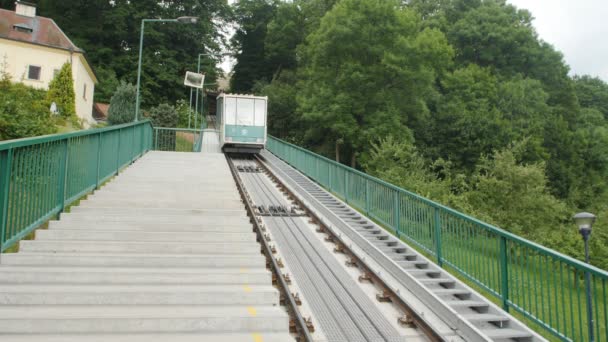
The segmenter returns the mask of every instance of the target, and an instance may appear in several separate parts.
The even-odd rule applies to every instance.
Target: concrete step
[[[110,213],[106,214],[101,213],[91,214],[85,214],[78,212],[60,215],[63,222],[77,222],[86,224],[93,222],[110,224],[118,222],[119,223],[147,223],[158,224],[163,223],[193,225],[195,224],[206,225],[239,225],[249,223],[249,218],[241,211],[234,211],[231,216],[219,216],[169,215],[146,215],[114,214]],[[75,207],[71,209],[76,209],[79,207]]]
[[[25,305],[21,306],[0,306],[0,331],[4,334],[36,334],[111,333],[247,333],[260,332],[285,332],[288,327],[288,316],[281,307],[248,305],[232,306],[160,306],[156,305],[144,306],[119,305],[115,306],[104,305],[86,306],[66,305],[62,306],[39,306]],[[248,339],[241,341],[253,341],[250,334]],[[5,341],[12,341],[5,338],[0,336]],[[112,338],[106,341],[117,341]]]
[[[220,333],[216,334],[208,333],[165,333],[143,334],[116,334],[112,333],[106,334],[72,334],[68,335],[58,334],[53,334],[0,335],[5,341],[18,342],[123,342],[201,342],[205,341],[222,342],[246,342],[251,341],[255,342],[259,341],[268,342],[292,342],[296,340],[288,333],[278,333],[258,332],[260,331],[252,328],[253,333]],[[284,331],[287,329],[280,329]]]
[[[36,239],[40,241],[47,240],[71,240],[88,241],[92,240],[105,241],[128,241],[151,242],[248,242],[255,244],[256,236],[253,232],[247,233],[194,232],[149,232],[127,231],[114,231],[106,230],[102,231],[84,230],[69,230],[53,229],[51,230],[40,230],[36,232]]]
[[[194,191],[189,188],[183,188],[182,191],[174,192],[175,188],[163,195],[163,198],[179,199],[183,197],[183,195],[192,196],[198,196],[199,200],[202,194],[206,196],[212,194],[214,199],[231,200],[239,200],[241,199],[235,186],[235,189],[230,189],[214,191],[212,192],[207,190],[203,191]],[[87,197],[88,199],[97,198],[104,198],[109,197],[116,198],[117,196],[129,198],[147,198],[151,196],[157,196],[159,192],[157,187],[148,191],[141,189],[137,192],[132,192],[132,190],[120,188],[111,188],[103,187],[102,189],[95,191],[94,194]]]
[[[225,200],[217,199],[217,201],[207,200],[202,201],[192,198],[170,199],[165,198],[161,199],[122,198],[117,199],[109,197],[101,199],[96,197],[82,202],[78,206],[82,208],[122,208],[126,207],[135,208],[169,208],[192,209],[240,209],[245,207],[241,200]]]
[[[168,217],[174,219],[176,215],[181,218],[186,217],[204,217],[219,218],[227,216],[232,217],[236,216],[241,217],[246,217],[246,213],[244,209],[192,209],[170,208],[149,208],[127,207],[101,207],[91,208],[76,206],[77,207],[72,207],[70,213],[74,214],[79,213],[86,214],[87,217],[97,215],[95,214],[121,216],[125,215],[132,216],[140,216],[151,217],[155,219],[158,217]]]
[[[61,266],[87,266],[94,267],[98,266],[103,267],[121,266],[126,267],[202,267],[215,268],[232,267],[236,268],[265,267],[265,259],[262,255],[256,256],[241,256],[227,255],[220,257],[214,254],[206,255],[191,255],[173,254],[165,255],[102,253],[31,253],[11,253],[2,255],[2,265],[33,265],[42,266],[46,265]]]
[[[257,284],[262,285],[271,283],[271,273],[264,268],[162,268],[91,267],[21,266],[13,266],[1,265],[0,270],[0,283],[7,284],[37,283],[52,284],[183,284]]]
[[[185,182],[160,184],[153,186],[143,183],[128,182],[120,183],[111,182],[94,193],[116,193],[154,195],[158,195],[159,193],[176,194],[186,193],[189,194],[199,194],[203,195],[208,194],[217,194],[220,196],[232,196],[237,189],[236,185],[207,184],[195,185]]]
[[[0,284],[0,306],[7,305],[229,305],[270,306],[279,304],[279,292],[270,285],[144,285],[140,284],[120,285],[94,285],[46,284],[42,285],[34,284]]]
[[[81,241],[59,240],[55,241],[33,240],[28,241],[21,241],[19,251],[23,253],[32,252],[57,252],[110,253],[142,253],[175,254],[215,254],[222,255],[226,254],[237,255],[253,255],[260,254],[260,247],[254,243],[234,242],[210,243],[169,242],[113,241]],[[79,232],[87,232],[83,230],[73,230]]]
[[[92,222],[83,223],[79,222],[50,221],[48,229],[56,229],[97,230],[128,231],[167,231],[179,233],[180,232],[240,232],[247,233],[253,231],[253,227],[248,221],[248,219],[243,219],[243,223],[238,225],[221,225],[211,224],[207,225],[195,224],[163,223],[139,222],[110,223]]]

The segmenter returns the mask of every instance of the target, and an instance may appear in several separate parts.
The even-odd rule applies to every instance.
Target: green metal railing
[[[196,129],[170,128],[154,127],[153,142],[153,149],[159,151],[188,152],[200,152],[202,145],[203,131]]]
[[[587,328],[591,325],[595,333],[595,341],[608,341],[608,272],[602,270],[532,242],[378,179],[296,146],[269,136],[267,144],[267,149],[315,181],[390,230],[397,236],[435,258],[437,263],[473,284],[501,304],[505,310],[510,311],[546,336],[552,339],[567,341],[589,341]],[[591,275],[593,316],[588,318],[585,297],[584,276],[587,272]]]
[[[5,251],[36,228],[64,210],[64,208],[99,186],[106,180],[116,174],[124,167],[140,157],[151,148],[152,136],[152,126],[148,120],[139,122],[105,128],[0,142],[0,250]]]

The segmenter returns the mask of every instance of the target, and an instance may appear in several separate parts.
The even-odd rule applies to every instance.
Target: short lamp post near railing
[[[140,105],[140,95],[142,63],[142,57],[144,36],[145,22],[171,22],[187,24],[194,24],[198,22],[198,17],[188,16],[183,16],[175,19],[142,19],[141,24],[140,39],[139,54],[138,67],[137,80],[136,103],[135,117],[134,121],[139,121]]]
[[[592,227],[596,219],[596,215],[586,212],[576,214],[573,218],[574,222],[578,227],[584,242],[585,254],[585,262],[589,263],[590,259],[589,252],[589,239],[592,231]],[[589,271],[585,271],[585,287],[588,322],[588,336],[590,342],[594,342],[594,329],[592,301],[592,291],[591,280]]]

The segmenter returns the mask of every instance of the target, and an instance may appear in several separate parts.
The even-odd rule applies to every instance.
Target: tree
[[[302,80],[298,100],[300,110],[308,124],[307,139],[318,145],[334,145],[336,160],[343,154],[355,165],[356,156],[369,150],[368,142],[379,137],[391,135],[398,139],[405,139],[411,135],[410,127],[415,128],[421,125],[427,112],[425,101],[433,92],[434,81],[439,68],[445,68],[449,63],[453,53],[442,33],[431,29],[422,30],[419,19],[413,11],[402,9],[398,1],[344,0],[339,2],[324,16],[318,29],[311,34],[302,50],[305,63],[300,73]]]
[[[110,69],[106,69],[105,67],[100,67],[95,70],[98,76],[99,82],[95,87],[95,101],[103,103],[109,103],[113,94],[120,83],[114,71]]]
[[[265,52],[265,44],[268,24],[272,19],[278,2],[274,0],[239,0],[235,5],[235,10],[236,20],[238,27],[232,40],[233,49],[236,51],[236,62],[230,86],[232,92],[241,93],[247,93],[251,91],[256,81],[263,80],[269,81],[272,76],[273,68],[266,63]]]
[[[153,126],[158,127],[174,128],[178,126],[179,118],[176,108],[168,104],[160,104],[159,106],[155,107],[150,110],[149,116],[153,124]]]
[[[111,99],[108,114],[108,124],[113,125],[128,123],[134,121],[136,105],[136,87],[123,81],[118,87]]]
[[[440,178],[432,169],[432,165],[420,154],[412,140],[397,140],[391,136],[389,136],[371,144],[371,150],[367,158],[362,161],[363,169],[369,174],[401,187],[407,190],[438,201],[449,202],[450,192],[451,176],[448,169],[444,168]]]
[[[117,79],[132,83],[136,82],[141,20],[145,18],[176,18],[180,16],[196,16],[201,19],[195,24],[182,25],[175,23],[147,23],[145,29],[142,71],[142,104],[144,108],[162,103],[172,103],[187,96],[181,85],[186,70],[196,70],[197,54],[205,52],[219,53],[226,42],[222,32],[227,30],[226,20],[230,18],[230,8],[226,0],[181,0],[167,1],[145,0],[132,1],[124,0],[92,0],[88,1],[74,0],[38,0],[38,11],[40,15],[53,18],[77,46],[85,50],[88,58],[95,69],[101,69],[100,77],[102,96],[108,100],[115,88],[112,73],[103,73],[104,69],[113,71]],[[202,61],[211,68],[205,70],[209,82],[214,82],[218,71],[215,65],[219,58],[205,56]]]
[[[276,74],[284,69],[295,69],[297,65],[296,50],[299,44],[304,41],[305,33],[305,25],[306,21],[297,3],[282,3],[277,6],[274,18],[267,24],[267,32],[264,43],[265,53],[265,61],[272,67],[271,71]]]
[[[544,163],[521,164],[519,160],[522,144],[516,144],[500,151],[494,152],[491,158],[485,157],[480,161],[473,179],[471,188],[464,196],[472,214],[481,219],[499,226],[519,235],[538,240],[542,240],[547,233],[562,226],[562,223],[567,221],[569,213],[567,206],[549,193]]]
[[[296,100],[297,90],[296,86],[297,78],[295,71],[289,70],[283,70],[274,78],[270,84],[260,82],[254,87],[254,91],[263,95],[268,96],[268,133],[283,139],[287,139],[293,142],[303,142],[303,123],[300,116],[296,111],[297,105]]]
[[[576,93],[581,106],[581,107],[598,110],[608,120],[608,84],[600,79],[586,75],[584,76],[575,76],[574,78]]]
[[[469,171],[473,170],[479,158],[484,154],[489,154],[495,149],[499,149],[509,144],[509,137],[508,126],[502,114],[497,107],[498,97],[498,80],[486,69],[472,64],[465,68],[456,70],[452,73],[445,75],[441,83],[444,94],[436,111],[433,115],[430,123],[429,134],[425,141],[426,153],[435,158],[442,158],[451,160],[457,168]]]
[[[72,73],[72,65],[69,63],[65,63],[57,74],[49,84],[49,89],[46,98],[49,104],[54,102],[57,106],[60,116],[65,119],[69,120],[73,122],[77,122],[75,106],[75,100],[74,81]]]

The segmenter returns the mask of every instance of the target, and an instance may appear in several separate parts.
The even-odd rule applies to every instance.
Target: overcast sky
[[[534,24],[541,39],[551,44],[564,54],[565,59],[571,70],[571,74],[587,74],[599,77],[608,82],[608,0],[507,0],[519,8],[524,8],[529,10],[535,18]]]

